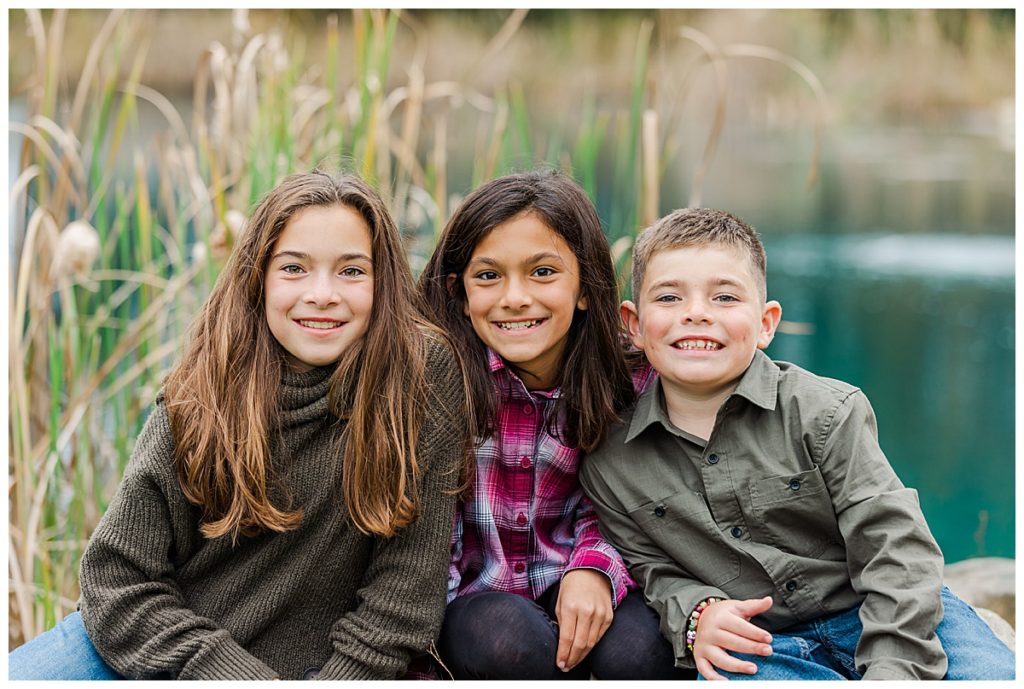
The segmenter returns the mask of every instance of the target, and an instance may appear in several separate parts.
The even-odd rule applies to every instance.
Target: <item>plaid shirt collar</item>
[[[556,400],[561,394],[561,386],[548,390],[529,390],[521,378],[507,362],[491,348],[487,346],[488,367],[494,378],[496,386],[501,386],[504,382],[504,390],[510,398],[519,399],[524,399],[538,396]]]

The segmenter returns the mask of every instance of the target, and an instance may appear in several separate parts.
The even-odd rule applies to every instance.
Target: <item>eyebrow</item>
[[[529,264],[536,263],[541,261],[553,259],[564,263],[564,259],[558,254],[553,252],[543,251],[545,252],[539,252],[526,258],[524,263]],[[492,258],[484,256],[475,258],[470,261],[470,265],[477,263],[481,263],[487,265],[495,266],[499,265],[499,260]]]
[[[657,281],[647,289],[650,291],[667,288],[678,288],[683,284],[682,281],[671,279]],[[743,287],[742,283],[732,279],[722,277],[711,281],[711,284],[716,287],[723,286],[730,286],[735,288],[742,289]]]
[[[372,259],[364,253],[360,252],[352,252],[339,255],[336,261],[364,260],[372,264]],[[273,255],[271,260],[275,260],[282,257],[293,257],[299,259],[309,259],[310,255],[305,252],[289,250],[284,250]]]

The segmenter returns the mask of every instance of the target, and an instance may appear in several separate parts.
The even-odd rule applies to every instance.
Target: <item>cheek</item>
[[[374,300],[372,283],[360,289],[354,296],[354,303],[358,305],[358,308],[361,314],[367,317],[372,315],[373,306]]]
[[[488,310],[490,305],[486,297],[486,295],[475,289],[467,289],[466,294],[465,301],[463,305],[463,314],[471,318],[481,318]]]

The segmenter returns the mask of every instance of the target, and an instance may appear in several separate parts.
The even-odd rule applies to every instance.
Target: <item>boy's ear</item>
[[[773,340],[777,328],[781,320],[782,309],[781,304],[777,301],[773,300],[766,302],[763,308],[761,322],[761,329],[758,336],[757,345],[758,349],[766,349]]]
[[[620,316],[625,326],[631,341],[638,349],[643,350],[643,338],[640,329],[638,311],[636,305],[631,301],[625,299],[620,306]]]

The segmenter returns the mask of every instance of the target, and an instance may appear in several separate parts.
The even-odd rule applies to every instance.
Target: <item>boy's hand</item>
[[[749,622],[752,617],[765,612],[772,606],[772,598],[768,596],[760,599],[726,600],[713,603],[703,610],[699,618],[693,652],[697,670],[706,680],[725,680],[726,678],[716,672],[716,668],[735,673],[754,674],[757,669],[755,664],[732,657],[727,651],[731,651],[754,655],[769,656],[773,652],[770,645],[772,638],[770,634]]]
[[[611,624],[613,616],[611,583],[606,575],[598,571],[589,569],[575,569],[563,575],[555,609],[559,630],[559,642],[556,654],[556,662],[561,671],[569,671],[578,664],[597,643]]]

